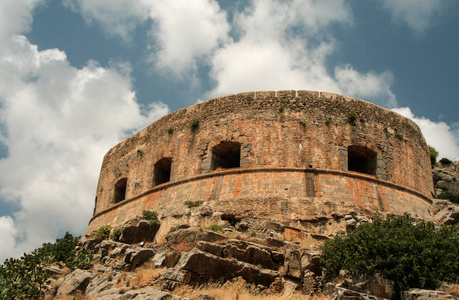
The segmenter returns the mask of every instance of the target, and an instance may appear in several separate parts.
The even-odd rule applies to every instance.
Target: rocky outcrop
[[[177,287],[185,285],[194,286],[210,282],[232,283],[236,280],[244,285],[261,293],[272,293],[289,297],[297,293],[308,295],[324,294],[334,299],[396,299],[394,283],[378,275],[374,276],[354,277],[343,271],[337,281],[324,284],[320,264],[320,253],[316,246],[328,236],[308,234],[290,225],[270,220],[261,220],[247,217],[238,219],[233,215],[225,215],[226,221],[223,232],[215,232],[184,224],[175,225],[165,237],[164,243],[160,244],[147,243],[143,246],[111,241],[102,241],[95,245],[93,240],[89,240],[79,245],[80,250],[94,247],[95,263],[91,271],[75,271],[65,276],[61,269],[54,267],[47,270],[54,278],[47,293],[47,299],[73,297],[79,294],[96,299],[183,299],[176,294]],[[371,222],[371,218],[358,212],[350,212],[344,215],[334,215],[334,220],[348,230],[353,230],[362,223]],[[434,202],[435,214],[440,222],[446,223],[455,221],[455,205],[445,200],[438,200]],[[439,299],[454,299],[452,295],[425,291],[412,290],[403,297],[410,300],[432,297]],[[327,226],[328,219],[309,220],[319,226]],[[203,293],[202,295],[184,299],[215,299]]]
[[[433,207],[434,221],[438,224],[452,225],[459,224],[459,206],[456,205],[446,200],[442,200],[435,199],[433,202]]]
[[[121,242],[130,244],[144,242],[152,242],[154,239],[156,234],[160,228],[160,224],[156,222],[144,220],[137,218],[123,224],[122,229],[122,233],[119,239]]]
[[[84,293],[87,287],[91,280],[95,275],[88,271],[79,270],[75,270],[75,271],[68,275],[57,291],[57,297],[62,297],[66,295],[70,295],[74,294],[78,291]]]

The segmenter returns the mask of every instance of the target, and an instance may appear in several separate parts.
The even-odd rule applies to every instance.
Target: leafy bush
[[[159,222],[157,213],[154,211],[145,210],[144,209],[142,218],[145,220],[152,221],[159,224],[161,222]]]
[[[190,124],[190,128],[191,130],[195,130],[199,127],[199,123],[200,123],[199,119],[193,119]]]
[[[379,273],[385,277],[394,281],[398,290],[403,290],[409,288],[417,288],[436,289],[442,282],[459,283],[459,235],[458,228],[454,226],[445,226],[438,228],[431,222],[420,221],[416,224],[415,219],[406,213],[404,216],[389,216],[385,221],[378,217],[372,222],[361,225],[348,234],[340,233],[331,240],[326,241],[321,248],[323,255],[321,259],[327,279],[337,276],[340,270],[348,270],[352,274],[359,275]]]
[[[0,299],[38,299],[44,297],[44,286],[49,283],[49,278],[43,270],[44,266],[57,263],[64,263],[71,271],[77,268],[84,269],[89,269],[92,264],[93,254],[91,250],[84,250],[77,253],[75,248],[80,237],[73,237],[70,233],[66,232],[65,236],[60,239],[58,238],[55,243],[46,243],[40,248],[36,249],[27,255],[25,252],[21,258],[17,259],[12,258],[5,260],[4,264],[0,266]]]
[[[441,158],[439,162],[443,165],[451,165],[453,163],[450,159],[446,158]]]
[[[429,145],[428,148],[429,146],[429,151],[431,163],[432,166],[435,166],[437,158],[439,154],[439,152],[433,147]]]
[[[325,123],[326,125],[330,125],[332,121],[332,120],[330,117],[326,119]]]
[[[167,131],[170,135],[171,134],[174,132],[174,128],[173,127],[169,127]]]
[[[198,207],[203,204],[204,201],[186,201],[184,202],[189,208]]]
[[[349,112],[347,116],[348,120],[349,123],[351,124],[355,124],[355,120],[356,121],[358,117],[357,113],[353,112],[355,111],[350,111],[352,112]]]
[[[279,112],[282,113],[285,111],[285,107],[284,106],[280,106],[279,108]]]
[[[119,242],[119,239],[122,233],[122,229],[121,228],[118,228],[114,229],[111,235],[111,239],[114,241]]]
[[[304,120],[299,120],[300,126],[301,124],[304,128],[306,125],[306,121]]]
[[[20,259],[11,258],[6,260],[0,268],[0,299],[38,299],[44,297],[44,287],[50,281],[43,270],[43,268],[50,260],[43,261],[43,257],[36,251],[32,251],[29,255],[25,253]]]
[[[403,141],[404,137],[404,135],[398,132],[396,132],[395,135],[396,138],[402,141]]]
[[[210,230],[216,232],[221,231],[219,232],[223,232],[223,227],[219,225],[213,224],[208,227],[204,229]]]
[[[105,239],[109,239],[110,234],[111,230],[111,226],[109,225],[104,225],[100,227],[99,227],[93,235],[93,239],[99,240],[100,241]]]

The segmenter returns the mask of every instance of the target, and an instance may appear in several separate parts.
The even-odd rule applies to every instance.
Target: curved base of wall
[[[87,237],[100,226],[110,224],[114,229],[135,216],[141,216],[144,210],[156,210],[162,219],[161,228],[156,237],[159,242],[173,225],[188,223],[193,226],[206,227],[219,220],[232,219],[240,219],[248,217],[278,221],[295,228],[311,231],[311,223],[332,220],[328,231],[326,223],[316,229],[316,234],[326,234],[344,229],[344,215],[352,213],[371,215],[377,212],[399,214],[409,213],[426,220],[432,220],[431,209],[432,200],[418,192],[399,185],[378,179],[374,176],[353,172],[346,172],[321,169],[274,168],[241,169],[237,168],[209,173],[179,181],[165,183],[155,187],[142,194],[118,203],[94,215],[86,232]],[[184,201],[205,201],[211,214],[207,216],[193,216],[193,211],[186,206]]]

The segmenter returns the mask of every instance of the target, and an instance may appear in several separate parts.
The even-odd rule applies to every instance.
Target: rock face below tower
[[[94,215],[86,232],[87,236],[100,226],[108,224],[115,228],[141,215],[143,210],[155,210],[161,218],[161,225],[155,239],[160,243],[173,226],[185,223],[198,227],[206,227],[212,224],[233,224],[247,218],[280,222],[289,228],[290,235],[305,232],[314,235],[327,235],[346,228],[346,216],[372,215],[376,212],[402,214],[406,212],[431,221],[431,196],[433,192],[432,174],[428,148],[418,126],[403,116],[365,101],[329,93],[309,91],[268,91],[243,93],[209,100],[169,114],[112,148],[105,156],[101,170],[96,196]],[[189,209],[185,201],[204,201],[199,210]]]

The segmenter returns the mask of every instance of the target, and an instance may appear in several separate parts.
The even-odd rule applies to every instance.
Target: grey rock
[[[60,297],[73,294],[78,290],[84,293],[87,287],[94,275],[88,271],[84,271],[78,269],[67,275],[64,281],[57,291],[57,296]]]
[[[134,249],[129,249],[126,251],[125,262],[133,264],[135,266],[139,266],[141,265],[155,255],[155,251],[153,249],[149,248],[143,248],[139,247]]]
[[[202,241],[198,241],[198,242],[196,245],[197,248],[205,252],[218,256],[222,257],[223,255],[224,246],[208,242]]]
[[[160,268],[164,266],[165,264],[166,255],[165,257],[165,251],[158,251],[154,256],[152,260],[153,264],[154,264],[155,268]]]
[[[437,300],[435,299],[442,300],[458,300],[459,298],[450,294],[447,294],[446,292],[434,290],[415,289],[411,289],[402,293],[404,294],[402,294],[404,300]]]
[[[228,241],[223,251],[223,257],[228,258],[235,258],[238,260],[246,262],[255,265],[259,265],[265,268],[270,269],[274,269],[276,266],[272,259],[272,254],[270,248],[262,245],[244,241],[240,240],[233,239]]]
[[[158,230],[159,230],[160,224],[152,221],[143,220],[137,221],[139,220],[133,220],[123,225],[122,229],[122,233],[120,237],[120,242],[131,244],[138,243],[143,242],[141,241],[147,242],[151,242],[153,241]]]
[[[182,256],[176,267],[177,269],[189,271],[193,274],[201,276],[210,277],[216,279],[228,279],[240,276],[248,282],[250,283],[261,284],[265,286],[270,286],[279,273],[271,270],[262,269],[250,264],[231,259],[226,259],[207,253],[196,248],[191,251],[182,255]]]
[[[434,200],[433,205],[434,221],[438,224],[452,225],[459,224],[459,206],[457,206],[450,202],[446,200]]]

